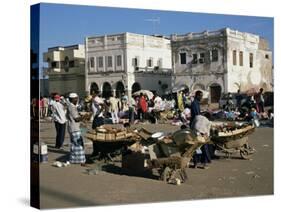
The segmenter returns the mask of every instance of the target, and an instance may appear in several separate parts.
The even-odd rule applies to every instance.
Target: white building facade
[[[85,86],[85,90],[89,92],[93,90],[100,90],[103,96],[108,96],[111,92],[118,96],[125,91],[129,96],[134,92],[141,89],[146,89],[155,91],[160,94],[163,94],[171,89],[172,72],[170,40],[163,37],[150,36],[131,33],[123,33],[121,34],[107,35],[101,36],[87,37],[85,41],[86,66],[85,71],[86,81]]]
[[[269,48],[267,41],[259,36],[248,33],[243,33],[226,28],[217,31],[197,33],[190,33],[183,35],[172,35],[171,39],[173,70],[174,77],[172,84],[176,87],[185,86],[192,90],[200,89],[205,90],[210,92],[210,101],[214,103],[218,101],[222,93],[235,92],[239,89],[243,92],[253,88],[263,88],[267,91],[272,91],[272,53]]]
[[[84,45],[72,45],[74,46],[58,47],[49,48],[47,52],[43,54],[43,60],[48,63],[48,68],[44,69],[45,74],[49,76],[48,82],[49,80],[49,94],[54,93],[58,93],[62,95],[65,95],[71,92],[75,92],[79,94],[79,96],[85,96],[85,50]]]

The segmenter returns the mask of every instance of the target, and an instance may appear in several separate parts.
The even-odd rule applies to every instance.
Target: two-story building
[[[85,96],[85,50],[84,45],[72,45],[74,46],[58,47],[48,48],[48,52],[43,54],[43,60],[48,63],[48,68],[46,68],[44,74],[48,75],[49,87],[49,94],[53,93],[66,94],[72,92],[76,92],[81,96]]]
[[[259,36],[253,34],[240,32],[226,28],[216,31],[207,31],[200,33],[189,33],[182,35],[171,35],[172,58],[173,64],[173,86],[177,87],[186,86],[193,90],[199,89],[209,91],[211,102],[217,102],[222,93],[231,92],[235,92],[239,89],[243,92],[249,89],[262,87],[266,90],[272,90],[272,53],[269,48],[267,41]]]
[[[48,52],[44,53],[44,61],[48,63],[47,73],[49,78],[49,93],[58,92],[62,94],[70,92],[76,92],[82,96],[93,90],[99,90],[105,98],[113,93],[118,97],[124,90],[129,96],[139,89],[145,89],[156,91],[161,95],[170,92],[175,87],[187,87],[191,90],[201,89],[210,92],[210,102],[218,102],[222,93],[235,92],[239,89],[243,92],[253,88],[263,88],[267,91],[272,91],[273,82],[272,63],[272,53],[266,40],[257,35],[237,31],[227,28],[216,31],[207,31],[200,33],[189,33],[182,35],[171,35],[170,39],[160,36],[153,36],[130,33],[86,37],[84,45],[48,48]]]
[[[85,73],[86,77],[85,90],[90,92],[93,90],[99,90],[105,98],[113,92],[117,97],[124,91],[126,91],[129,95],[141,89],[146,89],[156,91],[160,94],[163,94],[171,89],[171,73],[171,55],[170,40],[162,36],[150,36],[131,33],[125,32],[127,33],[99,36],[87,37],[85,41],[86,63]]]

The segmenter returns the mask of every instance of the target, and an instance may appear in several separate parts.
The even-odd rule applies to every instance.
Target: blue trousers
[[[200,161],[203,164],[211,163],[211,156],[209,148],[209,146],[210,145],[206,144],[201,147],[202,154],[197,154],[195,153],[193,157],[193,161],[194,165],[197,165]]]

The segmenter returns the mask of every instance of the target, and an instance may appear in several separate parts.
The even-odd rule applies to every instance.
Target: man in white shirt
[[[119,122],[118,111],[118,99],[114,97],[113,97],[112,93],[109,99],[109,105],[110,103],[109,111],[111,114],[113,124],[117,123],[116,124],[120,123]]]
[[[66,120],[67,122],[66,115],[66,111],[63,104],[60,101],[60,97],[59,95],[55,95],[54,99],[56,100],[52,103],[51,111],[52,109],[52,114],[55,125],[56,131],[56,143],[55,148],[59,148],[58,149],[62,148],[65,136]]]
[[[161,110],[162,102],[162,98],[160,96],[156,95],[156,97],[154,99],[154,109],[160,111]]]
[[[92,129],[95,129],[100,126],[104,124],[103,109],[103,107],[102,109],[104,103],[102,99],[98,96],[98,92],[94,91],[92,93],[92,106],[93,118]]]

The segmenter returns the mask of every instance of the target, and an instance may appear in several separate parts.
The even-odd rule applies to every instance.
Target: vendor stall
[[[254,125],[250,124],[246,122],[227,122],[217,123],[213,122],[211,129],[211,140],[214,144],[216,148],[217,152],[223,153],[224,154],[228,157],[235,153],[240,153],[240,156],[244,159],[249,159],[252,154],[254,153],[253,149],[249,146],[248,139],[248,135],[254,132],[255,128]]]

